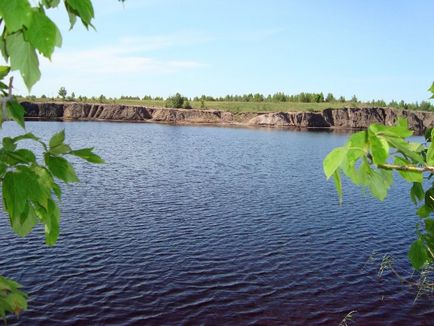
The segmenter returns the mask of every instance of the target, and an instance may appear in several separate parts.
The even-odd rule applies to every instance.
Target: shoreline
[[[46,102],[22,102],[25,111],[25,120],[60,121],[88,121],[111,122],[154,123],[180,125],[201,125],[229,127],[272,128],[295,130],[327,131],[336,132],[349,132],[366,128],[372,123],[394,125],[398,117],[406,117],[409,122],[409,127],[418,135],[422,134],[426,129],[434,126],[434,113],[423,111],[408,111],[376,107],[356,108],[326,109],[316,112],[307,111],[285,112],[244,112],[236,113],[218,110],[183,109],[107,104],[95,104],[71,102],[58,103]]]

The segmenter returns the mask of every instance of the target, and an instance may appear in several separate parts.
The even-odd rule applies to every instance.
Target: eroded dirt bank
[[[310,112],[234,113],[215,110],[179,109],[157,108],[150,107],[104,104],[69,103],[37,103],[23,102],[22,105],[26,108],[26,118],[36,118],[44,120],[57,119],[65,120],[124,121],[151,122],[198,124],[217,124],[247,126],[283,127],[306,128],[318,128],[351,129],[365,128],[372,123],[382,123],[388,125],[394,124],[398,116],[407,117],[411,128],[416,134],[420,134],[427,128],[434,126],[434,114],[430,112],[414,111],[404,111],[387,108],[358,108],[326,109],[321,112]]]

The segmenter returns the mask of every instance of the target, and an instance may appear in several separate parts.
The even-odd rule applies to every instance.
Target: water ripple
[[[30,309],[18,320],[10,318],[10,325],[329,325],[337,325],[350,310],[357,310],[356,323],[362,325],[429,325],[434,316],[434,306],[429,299],[412,304],[415,294],[392,277],[376,278],[377,266],[367,265],[368,256],[374,251],[395,255],[398,268],[407,269],[406,250],[414,237],[416,217],[407,194],[408,185],[400,183],[393,187],[391,198],[380,204],[346,183],[344,207],[339,207],[333,185],[324,181],[321,162],[328,150],[345,142],[345,135],[300,132],[155,125],[143,124],[30,122],[28,128],[46,139],[55,131],[65,127],[69,141],[76,147],[94,146],[109,164],[94,167],[75,159],[77,171],[83,183],[64,187],[65,200],[62,204],[62,232],[58,245],[50,249],[43,245],[43,228],[36,229],[27,239],[12,237],[6,216],[0,220],[1,253],[0,272],[21,282],[30,295]],[[7,123],[1,133],[18,134],[12,124]]]

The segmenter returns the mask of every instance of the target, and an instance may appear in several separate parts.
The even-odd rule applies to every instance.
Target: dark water
[[[65,187],[61,238],[55,248],[44,247],[41,227],[23,240],[11,234],[6,216],[2,215],[0,226],[0,273],[18,279],[30,294],[30,309],[18,321],[11,319],[9,324],[28,325],[268,325],[337,325],[349,311],[355,310],[355,325],[429,325],[434,323],[434,301],[422,299],[413,304],[415,293],[389,274],[379,280],[376,275],[378,265],[366,263],[372,252],[394,254],[397,268],[407,269],[406,251],[415,234],[416,217],[408,196],[408,186],[403,183],[395,184],[390,198],[381,204],[347,184],[344,206],[339,207],[332,183],[325,182],[321,166],[322,159],[330,149],[343,143],[348,136],[324,133],[176,126],[140,124],[29,122],[27,128],[46,138],[55,131],[65,128],[70,142],[76,147],[95,146],[108,163],[100,167],[77,162],[78,173],[83,181],[79,184]],[[2,134],[15,134],[17,130],[7,123]]]

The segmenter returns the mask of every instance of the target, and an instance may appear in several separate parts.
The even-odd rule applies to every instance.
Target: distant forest
[[[252,93],[241,95],[228,95],[221,97],[215,97],[207,95],[203,95],[199,97],[188,98],[178,93],[167,98],[159,97],[154,97],[147,95],[142,97],[136,96],[121,96],[118,98],[113,98],[102,95],[96,97],[76,96],[73,91],[69,96],[66,89],[63,86],[59,91],[57,97],[52,98],[42,95],[39,99],[47,99],[56,100],[61,99],[67,101],[77,101],[84,102],[88,101],[105,103],[109,102],[126,101],[165,101],[166,106],[177,107],[179,102],[180,107],[185,107],[185,103],[196,102],[204,103],[205,102],[250,102],[255,103],[268,102],[281,103],[285,102],[292,103],[337,103],[360,104],[377,107],[391,107],[409,110],[413,110],[434,111],[434,105],[427,101],[408,103],[401,100],[399,102],[394,100],[389,102],[382,100],[360,101],[355,95],[348,99],[343,96],[338,97],[329,92],[326,96],[322,93],[307,93],[303,92],[295,95],[289,95],[282,92],[277,92],[271,95],[265,95],[258,93],[254,94]],[[28,100],[37,100],[37,96],[26,96],[21,98]]]

